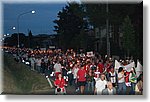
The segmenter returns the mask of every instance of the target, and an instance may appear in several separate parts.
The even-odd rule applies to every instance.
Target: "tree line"
[[[106,28],[106,20],[108,17],[110,29],[109,27],[109,33],[111,33],[110,42],[110,47],[111,55],[128,56],[132,56],[136,58],[142,59],[143,55],[143,2],[139,3],[131,4],[112,4],[108,3],[108,12],[106,12],[106,8],[107,4],[105,3],[91,3],[81,2],[80,4],[75,2],[70,2],[72,3],[69,3],[58,12],[56,21],[55,19],[54,21],[55,25],[54,27],[54,31],[57,32],[58,36],[58,44],[60,48],[65,49],[72,48],[76,50],[82,49],[86,51],[90,50],[94,50],[95,52],[95,42],[97,39],[89,34],[91,32],[95,33],[95,28],[99,28],[101,30]],[[102,43],[98,52],[102,54],[106,54],[107,51],[106,46],[106,36],[102,39]],[[101,32],[100,35],[101,37]]]

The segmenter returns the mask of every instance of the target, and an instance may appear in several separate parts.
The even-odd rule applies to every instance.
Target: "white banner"
[[[137,62],[137,67],[135,68],[137,77],[139,77],[139,76],[143,71],[143,67],[139,62],[138,60]]]
[[[118,67],[122,67],[122,66],[116,59],[115,61],[115,69],[116,71],[120,68]]]
[[[136,68],[135,67],[135,62],[133,62],[129,64],[124,66],[125,70],[128,72],[130,72],[132,67]]]
[[[128,72],[130,72],[132,67],[134,67],[136,71],[137,78],[138,76],[139,78],[139,75],[143,72],[143,68],[141,64],[138,62],[137,63],[137,67],[135,68],[135,62],[129,63],[131,64],[125,65],[126,66],[121,65],[121,63],[116,60],[115,61],[115,69],[117,73],[120,66],[121,67],[126,68],[124,69]]]
[[[138,62],[137,61],[137,66],[136,71],[143,71],[143,69],[142,65]]]
[[[93,51],[89,51],[91,52],[87,52],[87,57],[93,57],[94,55]]]

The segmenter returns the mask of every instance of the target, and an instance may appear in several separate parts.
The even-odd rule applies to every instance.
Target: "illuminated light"
[[[50,76],[54,76],[54,72],[53,71],[51,75],[50,73]]]
[[[27,65],[31,64],[29,62],[25,62],[26,66]]]
[[[33,15],[35,12],[34,10],[31,11]]]
[[[66,76],[64,76],[64,79],[66,79]]]
[[[66,78],[66,81],[68,81],[68,78]]]
[[[69,74],[73,72],[69,71],[66,73]]]
[[[11,28],[14,30],[17,28],[15,27]]]
[[[23,63],[26,61],[22,60]]]
[[[70,64],[70,67],[74,66],[72,65],[74,64]]]

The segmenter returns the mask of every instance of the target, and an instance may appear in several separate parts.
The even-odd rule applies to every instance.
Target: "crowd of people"
[[[7,48],[6,47],[5,52],[12,54],[17,62],[21,62],[23,63],[28,62],[30,63],[25,63],[30,66],[31,70],[36,71],[39,73],[52,79],[54,79],[55,90],[55,94],[67,94],[67,90],[68,91],[66,87],[71,86],[75,88],[74,92],[80,94],[104,95],[122,95],[131,94],[133,95],[138,94],[142,94],[143,92],[143,74],[142,74],[138,77],[137,78],[136,72],[134,66],[129,73],[122,67],[119,67],[119,70],[116,71],[114,67],[114,59],[106,57],[104,57],[97,53],[94,53],[88,54],[82,51],[76,53],[73,49],[69,49],[65,51],[63,51],[60,49],[52,49],[54,50],[48,49],[49,50],[32,49],[24,48],[20,49],[14,48]],[[133,61],[128,59],[128,61],[124,60],[118,60],[124,65],[131,63]],[[130,82],[131,84],[130,86],[126,86],[126,82]]]

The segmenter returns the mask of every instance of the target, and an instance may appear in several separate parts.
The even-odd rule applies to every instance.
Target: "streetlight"
[[[15,30],[17,28],[13,26],[14,27],[12,27],[6,30],[8,31],[6,33],[8,34],[4,34],[2,39],[0,40],[1,42],[5,42],[5,38],[6,38],[11,34],[7,33],[9,30]]]
[[[10,30],[15,30],[17,28],[14,26],[12,27],[6,30],[8,31],[5,33],[8,33],[3,36],[5,37],[11,35],[7,32]]]
[[[17,29],[15,28],[17,27],[12,27],[13,30]]]
[[[4,34],[2,39],[0,41],[2,42],[6,37],[10,35],[9,33],[5,34]],[[15,30],[17,28],[14,27],[12,27],[8,29],[7,30],[8,33],[8,30]]]
[[[33,10],[31,11],[25,12],[18,15],[17,20],[18,33],[18,46],[17,44],[18,48],[20,47],[19,44],[19,21],[20,17],[26,14],[30,13],[34,14],[36,12]]]

